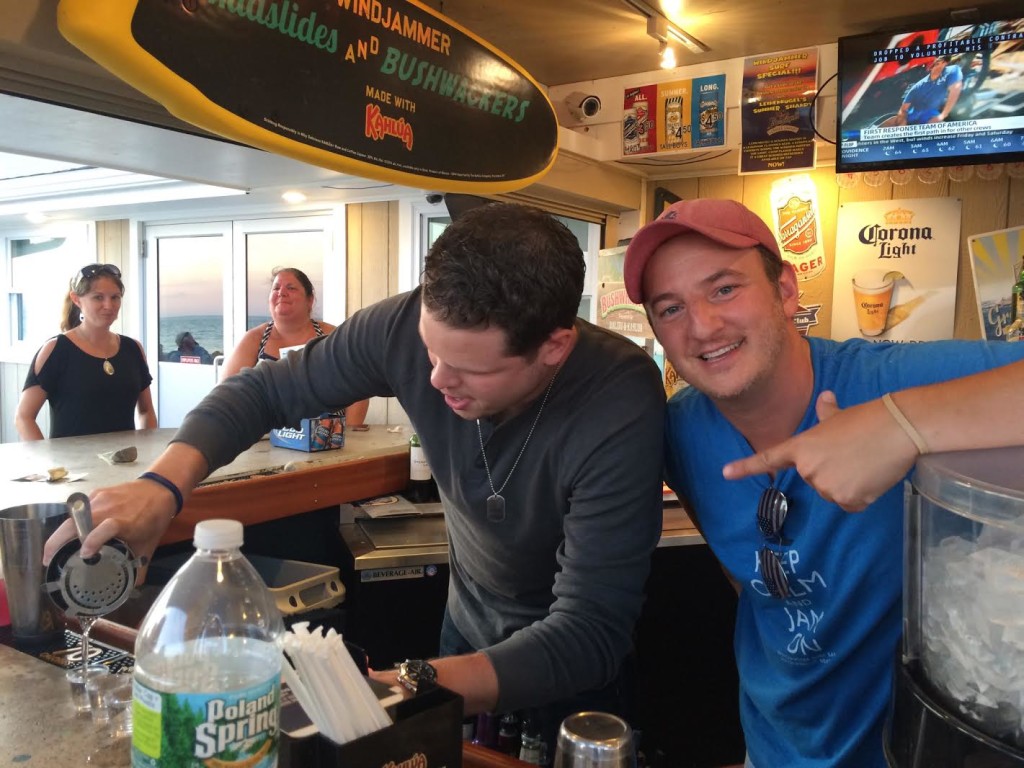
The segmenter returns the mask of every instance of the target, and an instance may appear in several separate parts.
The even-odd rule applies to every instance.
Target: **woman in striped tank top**
[[[312,313],[316,298],[314,288],[307,275],[299,269],[291,267],[280,267],[275,269],[269,298],[270,322],[251,328],[224,362],[222,377],[234,375],[246,367],[253,367],[261,360],[276,360],[280,358],[282,349],[302,345],[314,338],[326,335],[336,328],[332,324],[314,319]],[[367,401],[363,401],[346,408],[349,428],[357,428],[361,426],[365,417]]]
[[[281,349],[304,344],[313,338],[325,335],[334,329],[334,325],[312,318],[312,310],[316,300],[314,289],[310,279],[299,269],[288,267],[274,269],[269,301],[270,321],[249,330],[225,361],[222,376],[227,377],[235,374],[246,367],[254,367],[259,360],[278,360],[281,355]]]

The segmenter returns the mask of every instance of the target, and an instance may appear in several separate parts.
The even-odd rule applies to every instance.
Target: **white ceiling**
[[[53,186],[53,174],[83,166],[97,166],[247,190],[246,203],[254,208],[278,204],[281,191],[301,187],[313,203],[370,196],[393,197],[395,190],[380,182],[351,177],[214,138],[169,116],[162,107],[120,82],[63,40],[56,28],[56,0],[0,0],[0,179],[13,179],[24,187]],[[657,42],[647,35],[646,19],[625,0],[426,0],[428,4],[509,55],[546,86],[560,86],[656,70]],[[710,48],[700,55],[680,52],[679,65],[686,66],[805,46],[834,43],[838,37],[911,23],[942,25],[952,19],[948,0],[661,0],[670,19]],[[1021,0],[977,0],[971,4],[958,3],[952,12],[959,19],[1008,17],[1020,13]],[[210,209],[210,202],[177,202],[181,214]],[[11,217],[2,215],[4,194],[0,181],[0,226],[11,226]],[[101,219],[115,215],[110,209],[78,212]],[[116,215],[139,215],[143,208],[117,209]],[[22,156],[43,158],[45,162],[33,164]],[[131,121],[107,115],[130,115]]]

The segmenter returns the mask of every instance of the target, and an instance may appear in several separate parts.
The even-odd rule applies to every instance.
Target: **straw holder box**
[[[308,722],[297,701],[282,708],[281,719],[282,726],[279,759],[280,768],[381,768],[385,766],[427,766],[431,768],[462,768],[462,723],[463,701],[461,696],[444,688],[438,687],[401,702],[388,710],[395,721],[391,726],[342,745],[338,745],[316,732],[306,736],[294,735],[310,730],[287,725],[295,714],[285,711],[293,706],[299,709],[300,716]]]

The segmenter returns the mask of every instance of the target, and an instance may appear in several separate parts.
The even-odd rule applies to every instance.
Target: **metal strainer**
[[[67,500],[69,511],[78,531],[79,538],[65,543],[54,556],[47,568],[44,589],[52,600],[66,615],[76,617],[94,617],[108,614],[123,604],[130,595],[135,583],[138,561],[125,543],[117,539],[109,540],[93,557],[83,558],[78,554],[83,541],[92,529],[92,517],[89,499],[84,493],[74,493]]]

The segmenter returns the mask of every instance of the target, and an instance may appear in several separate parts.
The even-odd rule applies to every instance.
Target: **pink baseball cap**
[[[655,220],[642,227],[628,244],[624,265],[624,281],[628,296],[634,302],[643,303],[643,273],[651,256],[666,240],[690,232],[695,232],[723,245],[739,249],[762,245],[781,260],[779,248],[774,235],[761,218],[737,201],[706,198],[682,201],[672,204]]]

